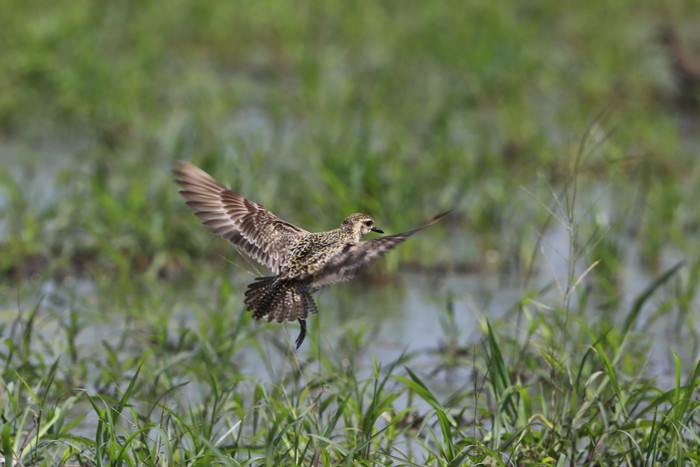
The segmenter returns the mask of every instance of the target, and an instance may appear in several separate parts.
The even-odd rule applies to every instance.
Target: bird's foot
[[[305,338],[306,334],[306,320],[302,319],[299,319],[300,327],[300,331],[299,335],[296,340],[296,349],[298,350]]]

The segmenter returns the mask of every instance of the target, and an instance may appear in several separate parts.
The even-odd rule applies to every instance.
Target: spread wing
[[[211,229],[213,233],[227,240],[244,253],[270,269],[273,273],[277,274],[281,265],[285,262],[286,255],[292,243],[301,235],[309,234],[308,232],[282,220],[260,205],[245,198],[229,190],[205,172],[191,164],[181,161],[174,172],[177,177],[176,183],[183,188],[180,192],[187,201],[187,205],[194,209],[196,216],[203,220],[203,224]]]
[[[327,285],[352,279],[359,273],[361,269],[380,257],[415,233],[434,224],[449,213],[445,212],[416,228],[402,233],[375,238],[364,242],[348,242],[341,251],[330,259],[322,269],[306,276],[300,279],[310,278],[310,289],[316,290]]]

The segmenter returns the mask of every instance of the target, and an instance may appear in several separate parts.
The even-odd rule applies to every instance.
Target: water
[[[321,313],[309,319],[309,341],[319,332],[325,357],[345,367],[352,365],[359,381],[372,377],[375,360],[384,370],[405,352],[417,352],[407,365],[427,382],[438,399],[445,401],[454,393],[474,388],[473,365],[467,364],[434,373],[443,360],[438,353],[450,339],[469,352],[481,352],[485,319],[496,325],[504,320],[518,323],[516,306],[524,294],[520,278],[491,274],[405,273],[386,286],[374,286],[358,281],[335,286],[323,291],[318,298]],[[32,280],[17,288],[0,287],[0,326],[13,323],[19,309],[25,315],[41,300],[34,331],[52,354],[68,358],[66,331],[73,318],[81,322],[76,341],[78,360],[88,359],[88,370],[106,359],[105,346],[118,349],[122,339],[131,339],[120,359],[137,358],[149,336],[148,321],[136,311],[128,320],[110,306],[111,295],[90,279],[69,278],[60,282]],[[285,337],[291,344],[298,333],[298,324],[269,325],[251,320],[243,324],[261,337],[262,355],[251,347],[237,350],[235,364],[243,375],[259,383],[269,382],[276,384],[299,371],[290,350],[282,356],[269,339]],[[184,327],[196,332],[201,327],[202,313],[220,313],[222,326],[232,326],[242,308],[240,304],[227,304],[216,310],[217,283],[193,282],[189,288],[150,290],[152,295],[173,296],[162,305],[172,304],[175,310],[168,320],[168,333],[176,337]],[[678,328],[673,313],[657,319],[647,336],[651,349],[645,371],[647,377],[656,379],[655,385],[662,389],[673,388],[675,375],[673,351],[679,354],[686,373],[695,356],[684,331]],[[209,382],[182,375],[188,383],[162,401],[174,412],[188,411],[209,399]],[[78,398],[67,417],[85,417],[73,430],[76,435],[93,436],[98,422],[92,407],[85,398]],[[625,291],[625,310],[653,278],[637,268],[629,268]],[[338,348],[345,331],[359,329],[365,339],[357,355],[348,355]],[[411,406],[418,416],[433,410],[426,401],[403,394],[391,404],[397,412]],[[295,357],[309,363],[304,376],[323,374],[324,368],[307,341]],[[253,396],[254,382],[241,381],[235,388],[246,400]],[[418,440],[407,434],[404,445],[420,456],[423,451]],[[82,389],[89,394],[102,394],[104,388],[96,387],[87,374]],[[133,373],[114,376],[113,384],[125,389]],[[543,271],[530,287],[537,288],[551,281]],[[235,290],[244,290],[246,277],[235,276]],[[392,379],[386,389],[401,387],[401,383]],[[223,433],[229,428],[219,422],[217,432]],[[520,330],[507,326],[501,327],[517,334]],[[193,358],[185,353],[172,358]],[[395,373],[406,374],[400,366]],[[3,341],[0,351],[8,351]],[[555,286],[551,295],[560,294]]]
[[[561,225],[555,224],[545,233],[537,259],[540,271],[530,283],[522,284],[522,270],[510,275],[487,270],[466,274],[439,272],[402,273],[388,284],[378,286],[361,280],[330,287],[318,295],[320,314],[309,319],[309,339],[295,357],[310,363],[307,372],[316,375],[323,371],[319,358],[310,351],[310,340],[319,335],[325,357],[345,367],[352,366],[360,380],[372,376],[375,361],[385,368],[405,353],[415,353],[408,366],[429,381],[431,390],[444,399],[459,389],[472,387],[473,366],[467,363],[436,374],[436,369],[444,360],[440,354],[449,343],[469,352],[481,352],[486,319],[500,331],[517,335],[523,331],[512,324],[521,323],[516,306],[526,293],[552,285],[547,293],[537,299],[556,307],[562,303],[568,271],[568,233]],[[137,358],[151,338],[151,321],[167,320],[168,336],[178,336],[182,329],[191,329],[194,334],[207,321],[201,314],[218,313],[222,326],[233,326],[242,310],[242,292],[250,278],[239,272],[227,278],[221,265],[214,263],[211,267],[222,282],[232,280],[237,302],[218,305],[216,297],[222,284],[196,276],[190,286],[157,283],[151,288],[126,297],[116,297],[114,287],[106,288],[89,278],[65,278],[61,280],[44,280],[38,275],[17,285],[0,284],[0,325],[9,333],[22,333],[16,326],[18,315],[26,316],[36,305],[40,308],[33,329],[48,355],[71,358],[67,335],[73,323],[77,323],[75,340],[77,360],[89,360],[88,369],[107,359],[105,348],[124,349],[120,359]],[[675,384],[674,351],[681,359],[685,373],[697,356],[696,342],[688,336],[700,334],[700,320],[690,320],[695,329],[687,329],[672,309],[654,321],[642,338],[650,348],[643,376],[656,379],[656,387],[667,390]],[[242,374],[258,382],[278,382],[299,369],[293,363],[291,347],[285,356],[272,344],[273,337],[293,342],[298,332],[296,322],[282,326],[250,321],[244,325],[259,338],[262,354],[252,348],[238,349],[236,364]],[[634,301],[661,273],[644,270],[633,242],[626,242],[620,305],[614,309],[625,314],[609,318],[620,325]],[[60,156],[39,171],[40,156],[33,168],[26,172],[13,168],[10,173],[20,181],[26,174],[30,187],[28,197],[40,205],[48,204],[56,193],[55,174],[66,167]],[[166,403],[187,407],[196,406],[208,393],[207,381],[191,381]],[[651,320],[660,303],[670,292],[664,287],[654,294],[640,314],[636,328]],[[593,323],[601,318],[605,297],[593,296],[585,319]],[[357,353],[350,356],[340,347],[352,332],[360,333],[363,340]],[[670,249],[662,255],[661,270],[666,270],[683,257]],[[92,415],[79,426],[79,434],[92,435],[96,421]],[[420,414],[431,410],[425,401],[415,398],[410,402]],[[92,412],[91,405],[82,402],[72,409],[76,416]],[[26,152],[20,148],[3,149],[18,163]],[[87,374],[83,388],[90,393],[101,393]],[[115,375],[114,383],[123,388],[133,374]],[[395,401],[395,407],[402,408],[410,405],[405,395]],[[243,382],[236,390],[252,392],[252,383]],[[590,264],[578,264],[574,276],[579,277]],[[0,216],[0,242],[8,229]],[[147,304],[128,311],[129,303],[142,301]],[[0,352],[7,352],[7,344],[2,340]],[[145,316],[147,310],[158,310],[154,316]],[[4,202],[0,196],[0,211],[5,208]],[[127,338],[132,345],[120,345]]]
[[[344,329],[362,329],[367,339],[361,347],[361,357],[357,362],[366,371],[371,371],[373,358],[384,364],[394,361],[404,352],[418,352],[411,365],[429,372],[439,359],[435,354],[450,338],[462,346],[477,346],[482,339],[485,319],[495,324],[502,320],[517,321],[515,306],[524,295],[516,278],[511,280],[496,274],[471,274],[457,275],[405,273],[388,286],[372,286],[361,282],[338,285],[324,290],[318,297],[320,314],[309,319],[309,339],[319,332],[322,345],[333,353]],[[124,326],[139,327],[138,317],[124,319],[124,314],[107,312],[109,299],[91,280],[67,278],[62,281],[28,282],[19,290],[5,289],[0,296],[0,324],[12,323],[20,310],[25,315],[38,303],[41,308],[34,328],[47,341],[65,349],[65,330],[76,317],[81,326],[75,342],[83,355],[101,352],[102,345],[117,346],[125,331]],[[648,376],[656,376],[666,385],[673,383],[673,352],[677,353],[687,362],[692,361],[694,349],[674,313],[669,312],[667,316],[661,316],[649,330],[650,360],[648,364]],[[212,309],[216,285],[208,283],[193,283],[191,292],[180,288],[177,292],[178,300],[188,296],[194,297],[192,302],[177,304],[177,309],[168,319],[173,336],[184,326],[196,330],[198,318],[192,309]],[[634,300],[654,278],[635,269],[629,270],[622,310],[630,309]],[[268,333],[281,337],[284,332],[293,341],[298,332],[298,324],[292,323],[282,326],[252,321],[245,323],[264,335]],[[251,376],[267,380],[270,376],[254,351],[243,359],[248,362],[243,369]],[[217,311],[228,325],[233,325],[243,306],[233,306]],[[654,309],[652,299],[640,316],[640,323],[646,323]],[[298,353],[300,359],[314,359],[306,350],[311,344],[307,341]],[[285,359],[270,358],[282,364],[274,371],[284,372]],[[547,280],[539,279],[535,285],[543,285]],[[613,318],[619,324],[625,317]],[[556,295],[560,292],[554,288],[552,294]],[[169,293],[165,290],[156,293]]]

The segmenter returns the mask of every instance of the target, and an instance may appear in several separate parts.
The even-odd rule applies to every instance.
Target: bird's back
[[[301,275],[311,275],[315,272],[322,269],[329,260],[343,250],[343,249],[352,239],[351,234],[341,229],[336,229],[332,231],[312,233],[302,236],[292,245],[288,254],[287,261],[282,267],[281,274],[291,278]]]

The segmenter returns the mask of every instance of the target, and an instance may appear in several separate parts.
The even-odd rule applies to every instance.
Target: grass
[[[0,453],[6,465],[697,465],[700,425],[697,301],[698,184],[696,113],[674,105],[675,91],[668,53],[656,39],[660,23],[670,20],[692,43],[699,10],[689,3],[666,2],[664,8],[628,1],[579,5],[441,2],[198,2],[175,0],[165,10],[159,3],[93,5],[85,2],[10,2],[0,20],[0,335]],[[370,212],[386,232],[402,231],[452,207],[451,217],[397,249],[359,285],[334,288],[320,296],[322,313],[311,321],[306,347],[296,354],[290,347],[296,328],[254,323],[243,309],[242,290],[257,270],[199,227],[176,194],[170,170],[178,158],[190,159],[235,189],[310,230],[328,229],[350,212]],[[401,279],[392,279],[400,264],[428,277],[425,308],[417,311]],[[440,336],[400,341],[415,315],[440,323]],[[468,286],[483,278],[499,284],[486,299]]]
[[[664,389],[644,375],[645,345],[637,333],[624,327],[586,324],[583,315],[589,311],[572,306],[572,316],[527,299],[514,312],[522,322],[520,335],[510,335],[503,321],[498,327],[484,321],[482,342],[470,343],[453,363],[430,375],[421,371],[417,353],[408,353],[383,365],[375,357],[373,367],[344,362],[345,354],[321,353],[299,360],[285,345],[269,344],[276,333],[271,329],[256,329],[245,314],[241,323],[223,333],[217,330],[215,309],[197,315],[195,324],[172,326],[162,320],[150,330],[124,329],[114,345],[103,341],[101,351],[75,342],[88,325],[75,332],[63,325],[58,337],[69,349],[78,348],[78,359],[36,330],[43,313],[41,304],[19,318],[10,329],[4,329],[2,446],[8,464],[15,460],[27,465],[64,463],[85,465],[266,464],[298,465],[318,462],[323,465],[384,464],[458,465],[483,462],[491,465],[621,463],[632,465],[697,462],[699,364],[687,369],[677,356],[673,386]],[[438,382],[463,366],[471,369],[469,378],[452,382],[449,393],[441,393]],[[256,351],[266,371],[253,370],[240,360],[253,358]],[[349,357],[365,348],[366,333],[358,333]],[[561,347],[561,333],[565,333],[571,344]]]
[[[589,267],[579,277],[577,261],[586,264],[586,255],[575,246],[594,244],[577,236],[588,217],[561,218],[571,234],[571,275],[565,288],[549,287],[526,294],[506,319],[494,324],[484,317],[477,342],[463,337],[453,309],[445,307],[445,347],[430,357],[430,371],[425,370],[422,351],[411,351],[383,364],[374,355],[368,368],[361,357],[373,339],[369,330],[358,329],[352,320],[338,329],[328,324],[313,336],[308,355],[292,353],[289,336],[281,342],[279,328],[254,326],[245,312],[221,327],[221,310],[240,309],[240,289],[222,281],[216,298],[203,300],[197,289],[184,288],[144,272],[139,287],[113,282],[99,283],[96,291],[72,295],[53,292],[3,326],[3,425],[0,436],[6,463],[105,465],[276,465],[465,465],[541,465],[697,463],[700,361],[690,366],[675,354],[672,385],[659,384],[644,367],[650,351],[642,311],[651,307],[652,315],[667,315],[694,290],[694,282],[677,278],[687,270],[679,263],[658,276],[642,290],[622,317],[590,321],[594,278]],[[550,213],[570,213],[577,182],[575,178]],[[694,320],[679,310],[676,320],[694,327]],[[220,274],[215,269],[198,276],[203,282]],[[79,338],[88,332],[97,336],[84,342]],[[669,296],[652,303],[665,290]],[[338,343],[329,349],[324,339]]]
[[[455,1],[441,6],[364,4],[293,7],[271,1],[264,9],[254,2],[215,3],[206,8],[181,0],[166,14],[154,5],[136,10],[117,5],[98,15],[90,5],[45,6],[39,19],[20,2],[14,5],[12,19],[1,24],[9,46],[0,57],[2,98],[0,112],[3,133],[12,143],[6,157],[22,161],[23,172],[5,172],[3,185],[13,225],[23,227],[11,237],[3,271],[22,269],[28,254],[45,264],[58,253],[69,263],[92,258],[107,246],[98,244],[106,236],[119,235],[118,253],[109,260],[143,263],[143,258],[163,252],[155,268],[181,260],[182,250],[212,253],[212,247],[193,245],[175,213],[184,209],[173,194],[168,169],[173,158],[192,159],[256,200],[313,229],[328,228],[329,213],[371,212],[393,229],[405,228],[452,206],[476,238],[480,248],[452,260],[465,267],[483,263],[483,251],[498,251],[501,258],[521,258],[532,250],[520,240],[527,233],[516,229],[510,237],[505,224],[519,229],[544,222],[543,212],[513,196],[513,187],[521,186],[543,198],[545,182],[559,185],[579,136],[602,109],[611,109],[608,119],[597,121],[597,131],[614,134],[601,147],[586,176],[630,189],[613,195],[616,206],[604,206],[617,230],[636,229],[645,260],[654,263],[662,245],[672,241],[684,244],[700,223],[691,201],[698,193],[691,134],[678,137],[678,115],[669,105],[673,92],[666,54],[655,38],[660,14],[651,6],[636,9],[639,21],[626,22],[626,9],[594,5],[571,12],[554,7],[527,9],[521,6],[469,6]],[[46,160],[60,158],[63,162],[52,163],[62,203],[48,203],[44,210],[22,208],[22,191],[11,185],[46,172]],[[619,215],[644,209],[646,222],[618,219]],[[681,4],[668,8],[679,20],[693,17]],[[663,230],[647,227],[658,222],[669,227]],[[81,202],[85,196],[96,197],[90,204]],[[435,264],[451,259],[446,253]],[[407,216],[396,215],[411,206]]]

